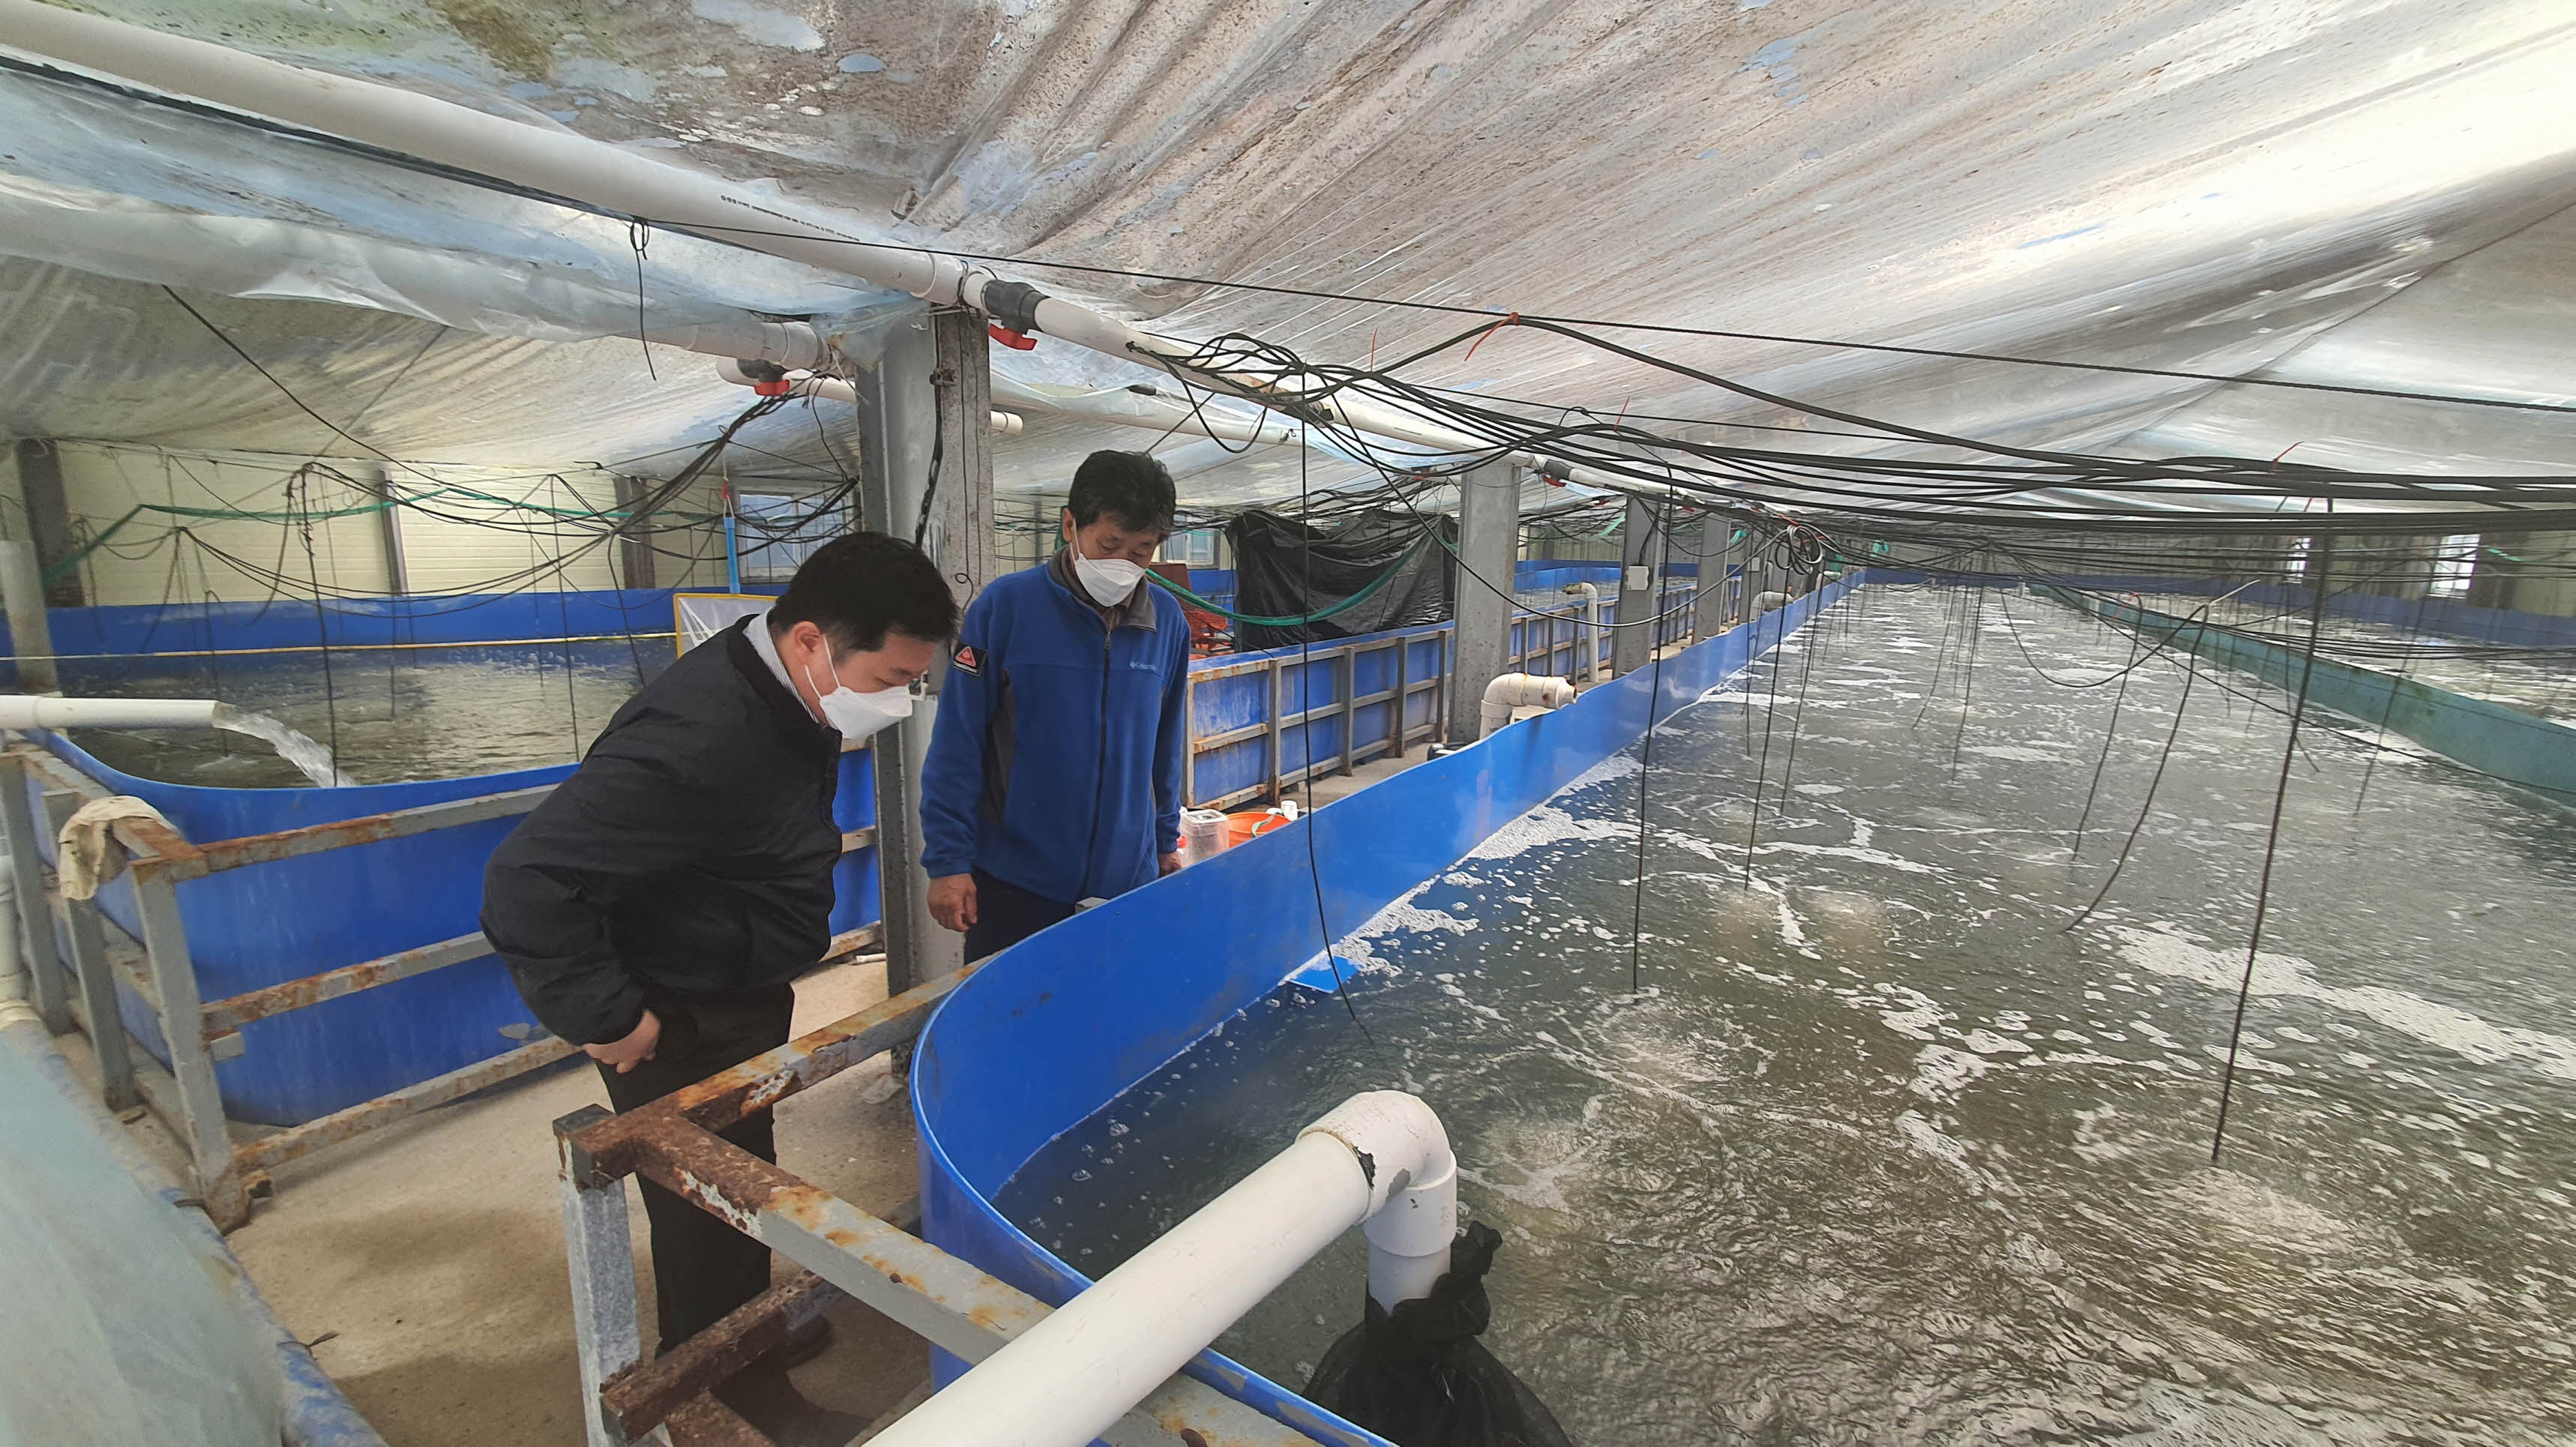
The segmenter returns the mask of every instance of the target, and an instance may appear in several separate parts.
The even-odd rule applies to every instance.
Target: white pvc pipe
[[[1791,600],[1791,596],[1784,591],[1771,590],[1756,594],[1751,603],[1752,616],[1758,618],[1767,613],[1786,606]]]
[[[1279,444],[1296,440],[1292,428],[1201,414],[1177,402],[1163,402],[1124,392],[1056,396],[1002,386],[1003,378],[995,376],[997,393],[1005,393],[1011,402],[1085,420],[1228,441]],[[817,397],[845,404],[856,403],[855,385],[839,378],[817,376],[797,379],[787,395]],[[1003,435],[1020,435],[1025,425],[1021,415],[994,410],[993,431]],[[715,369],[722,380],[753,387],[758,381],[728,361]]]
[[[867,222],[837,210],[796,205],[578,135],[542,129],[383,84],[304,69],[212,44],[28,0],[0,0],[0,43],[166,91],[333,134],[391,151],[863,279],[943,305],[960,304],[985,312],[987,286],[1002,279],[979,265],[878,240]],[[1154,338],[1086,307],[1049,296],[1033,308],[1038,331],[1076,345],[1170,371],[1191,345]],[[1342,393],[1300,407],[1325,420],[1444,454],[1486,456],[1491,443],[1403,408]],[[1193,381],[1271,406],[1284,395],[1319,389],[1322,381],[1307,374],[1275,375],[1248,357],[1240,371],[1220,363],[1188,370]],[[1577,483],[1633,494],[1685,497],[1671,485],[1561,466],[1557,470]],[[1536,468],[1540,455],[1515,451],[1507,460]]]
[[[1290,1147],[872,1440],[879,1447],[1079,1447],[1094,1440],[1350,1225],[1370,1220],[1373,1296],[1384,1250],[1389,1284],[1419,1282],[1424,1291],[1447,1267],[1449,1242],[1455,1233],[1455,1163],[1437,1118],[1421,1100],[1400,1092],[1370,1092],[1354,1097],[1306,1129]]]
[[[1552,709],[1571,704],[1577,695],[1573,685],[1565,679],[1518,673],[1499,675],[1489,683],[1481,697],[1479,738],[1488,736],[1511,722],[1513,711],[1518,707],[1535,706]]]
[[[812,369],[831,361],[831,350],[811,324],[794,321],[751,321],[649,329],[642,334],[643,339],[657,344],[723,358],[763,360],[788,369]]]
[[[215,726],[215,715],[220,705],[216,700],[67,698],[47,695],[0,694],[0,729],[53,729],[75,727],[136,728],[194,728]]]
[[[1597,586],[1587,581],[1567,585],[1562,591],[1581,600],[1584,605],[1586,638],[1589,645],[1583,669],[1586,679],[1597,679],[1603,655],[1600,616],[1601,593]]]

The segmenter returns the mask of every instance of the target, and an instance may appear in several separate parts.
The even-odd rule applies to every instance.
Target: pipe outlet
[[[1510,723],[1513,711],[1522,706],[1536,706],[1554,709],[1572,703],[1577,695],[1573,685],[1565,679],[1518,673],[1500,675],[1487,685],[1481,701],[1479,738],[1485,737]]]

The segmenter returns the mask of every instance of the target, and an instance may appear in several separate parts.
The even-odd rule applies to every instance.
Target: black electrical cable
[[[2287,739],[2272,803],[2245,964],[2235,1002],[2210,1153],[2211,1165],[2219,1163],[2228,1118],[2244,1020],[2259,956],[2259,947],[2268,913],[2270,888],[2289,782],[2315,662],[2315,641],[2322,628],[2332,557],[2332,537],[2327,534],[2317,545],[2315,574],[2310,586],[2313,598],[2310,616],[2310,647],[2305,655],[2287,727]]]
[[[1662,655],[1659,633],[1650,632],[1645,639],[1651,661],[1644,737],[1641,746],[1638,791],[1635,875],[1630,956],[1630,996],[1640,993],[1643,900],[1645,896],[1648,826],[1648,788],[1661,699],[1660,682]],[[1666,516],[1649,505],[1649,528],[1634,553],[1649,568],[1668,539]]]
[[[1336,951],[1336,938],[1330,926],[1320,877],[1313,791],[1315,767],[1311,717],[1299,727],[1306,808],[1302,821],[1309,871],[1323,953],[1335,980],[1336,991],[1349,1017],[1373,1050],[1377,1046],[1373,1036],[1359,1017]],[[1311,628],[1300,630],[1297,705],[1301,717],[1308,713],[1307,698],[1311,685]],[[1308,595],[1312,592],[1312,546],[1314,529],[1304,529],[1301,586]],[[1403,698],[1400,693],[1389,704],[1396,712],[1394,734],[1400,746],[1403,738]],[[1310,450],[1300,446],[1300,493],[1302,502],[1309,488],[1306,461]]]

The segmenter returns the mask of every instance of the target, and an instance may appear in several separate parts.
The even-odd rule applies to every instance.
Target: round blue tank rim
[[[933,1172],[967,1202],[978,1223],[987,1228],[997,1228],[1003,1239],[1022,1249],[1052,1277],[1059,1305],[1093,1284],[1093,1280],[1027,1235],[970,1182],[950,1158],[928,1114],[921,1078],[924,1060],[931,1054],[932,1038],[951,1004],[985,981],[979,971],[938,1003],[921,1033],[906,1077],[925,1181]],[[1317,1424],[1341,1429],[1349,1442],[1376,1447],[1397,1447],[1390,1442],[1304,1399],[1299,1393],[1211,1349],[1202,1351],[1186,1370],[1193,1377],[1283,1424],[1305,1430]],[[1303,1425],[1280,1416],[1273,1404],[1294,1403],[1313,1419]],[[1230,1389],[1220,1377],[1234,1377],[1241,1385]],[[990,1270],[985,1265],[962,1257],[979,1270]]]
[[[75,768],[118,793],[142,796],[147,792],[168,792],[181,797],[215,798],[248,795],[321,799],[359,804],[386,791],[469,784],[483,786],[476,792],[497,793],[532,786],[569,773],[574,764],[535,765],[528,768],[491,773],[325,787],[313,785],[251,788],[194,784],[145,778],[105,765],[60,730],[39,729],[27,731]],[[364,806],[352,810],[347,817],[360,817],[380,810]]]

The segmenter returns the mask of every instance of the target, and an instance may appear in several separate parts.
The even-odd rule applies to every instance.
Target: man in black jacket
[[[824,956],[843,836],[831,813],[844,738],[862,738],[910,712],[909,686],[926,672],[959,620],[947,583],[920,550],[886,535],[856,534],[826,543],[801,566],[778,603],[692,649],[615,713],[578,768],[501,844],[487,867],[482,925],[537,1020],[596,1059],[613,1106],[626,1111],[787,1042],[794,979]],[[769,1249],[666,1190],[645,1182],[662,1349],[672,1348],[769,1286]],[[811,1411],[775,1365],[744,1375],[726,1399],[760,1426]],[[761,1110],[721,1134],[765,1159],[776,1159],[771,1115]]]

